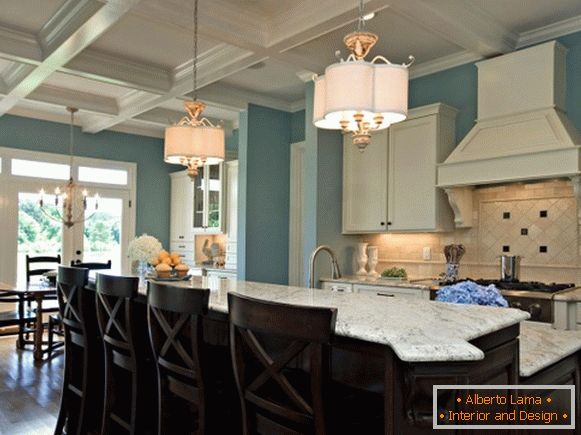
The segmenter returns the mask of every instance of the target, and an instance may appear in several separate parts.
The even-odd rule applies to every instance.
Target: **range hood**
[[[445,161],[438,168],[438,186],[445,189],[455,212],[457,226],[471,226],[471,195],[470,190],[472,186],[554,178],[570,177],[578,185],[581,172],[581,138],[565,114],[566,86],[565,74],[566,66],[566,48],[554,41],[477,63],[478,73],[478,111],[476,124]]]

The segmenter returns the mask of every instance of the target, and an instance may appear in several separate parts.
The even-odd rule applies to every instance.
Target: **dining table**
[[[31,299],[35,302],[36,306],[35,327],[33,333],[33,355],[35,361],[42,361],[47,350],[43,348],[44,343],[43,338],[44,331],[43,312],[43,304],[48,297],[55,297],[57,293],[56,284],[46,281],[28,283],[14,286],[0,282],[0,293],[18,297],[21,301],[20,306],[23,307],[26,300]],[[24,348],[25,341],[21,330],[16,343],[18,349]]]

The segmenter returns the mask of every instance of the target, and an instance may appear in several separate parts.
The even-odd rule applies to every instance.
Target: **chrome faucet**
[[[335,254],[330,247],[325,245],[321,245],[315,249],[311,255],[310,259],[309,270],[309,288],[315,288],[315,262],[316,258],[320,252],[325,251],[328,253],[331,259],[331,267],[332,279],[337,279],[341,278],[341,274],[337,258]]]

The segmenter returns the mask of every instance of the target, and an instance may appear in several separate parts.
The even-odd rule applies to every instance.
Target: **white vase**
[[[368,271],[369,269],[368,275],[375,278],[379,277],[379,273],[376,270],[376,269],[378,262],[378,247],[376,246],[370,246],[368,249]]]
[[[367,263],[368,256],[367,255],[367,249],[368,243],[357,243],[357,255],[356,260],[358,268],[356,275],[367,275],[367,271],[366,271],[365,267]]]

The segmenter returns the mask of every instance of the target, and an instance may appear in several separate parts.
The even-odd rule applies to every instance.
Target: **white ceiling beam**
[[[517,47],[518,35],[504,28],[497,20],[474,4],[463,0],[440,0],[436,2],[429,0],[388,0],[391,9],[428,30],[452,43],[483,57],[488,57],[512,51]]]
[[[51,85],[43,84],[26,97],[30,100],[62,106],[76,107],[84,112],[88,111],[96,113],[101,113],[115,115],[118,110],[117,103],[115,98],[107,97]]]
[[[41,41],[42,53],[42,61],[27,75],[20,82],[14,86],[0,102],[0,116],[4,114],[38,87],[46,78],[65,65],[120,19],[138,0],[108,0],[104,3],[97,0],[68,0],[55,15],[61,20],[51,19],[39,34],[45,38]],[[100,7],[95,13],[96,6]]]
[[[153,93],[164,94],[171,89],[172,81],[172,75],[171,71],[165,69],[154,65],[137,62],[92,49],[88,48],[81,53],[60,69],[62,71],[74,75],[109,84],[126,87],[133,89],[138,89]]]
[[[170,100],[193,91],[192,70],[185,67],[177,71],[174,85],[169,92],[163,95],[155,95],[143,92],[137,92],[133,93],[121,101],[119,114],[112,118],[105,118],[84,126],[84,132],[96,133],[148,111]],[[262,60],[251,53],[232,46],[222,46],[214,51],[204,53],[204,58],[200,59],[198,74],[198,87],[202,88],[236,72],[243,70]]]
[[[13,61],[37,64],[42,61],[42,51],[39,43],[34,35],[9,28],[4,26],[0,26],[0,57]]]

